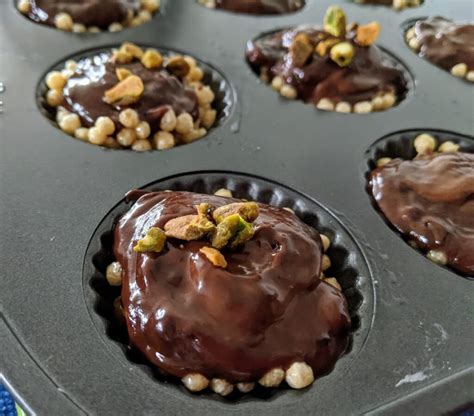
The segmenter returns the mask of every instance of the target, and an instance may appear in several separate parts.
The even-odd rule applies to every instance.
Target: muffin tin
[[[0,2],[1,101],[3,110],[0,116],[1,255],[4,276],[0,281],[0,371],[33,411],[39,414],[290,414],[441,414],[472,406],[473,371],[472,346],[468,335],[472,330],[472,282],[428,261],[394,234],[374,209],[366,192],[367,153],[378,139],[401,132],[449,130],[472,142],[472,87],[416,56],[405,44],[403,34],[404,22],[420,16],[438,15],[464,21],[471,5],[466,0],[427,0],[422,7],[396,12],[389,7],[364,6],[345,1],[311,0],[301,12],[279,17],[256,17],[209,10],[190,0],[163,1],[162,12],[146,25],[116,33],[76,35],[29,23],[15,10],[13,1]],[[190,395],[174,384],[151,376],[142,365],[133,362],[109,336],[107,325],[94,306],[94,265],[91,254],[100,250],[100,236],[129,189],[175,183],[190,186],[189,177],[261,183],[272,192],[281,190],[305,202],[317,218],[327,219],[328,229],[347,238],[340,245],[348,250],[347,261],[360,265],[355,268],[362,301],[358,310],[361,327],[355,328],[353,348],[338,362],[332,372],[304,391],[282,390],[268,397],[253,395],[230,401],[211,395]],[[35,94],[47,69],[71,55],[125,41],[186,52],[210,64],[231,84],[233,103],[231,110],[206,137],[194,143],[162,152],[136,153],[102,149],[71,139],[50,123],[38,110]],[[350,21],[380,21],[383,29],[378,43],[404,64],[414,79],[414,87],[405,100],[389,111],[366,115],[327,113],[299,103],[282,100],[256,77],[243,59],[247,40],[277,28],[320,21],[329,4],[342,4]]]

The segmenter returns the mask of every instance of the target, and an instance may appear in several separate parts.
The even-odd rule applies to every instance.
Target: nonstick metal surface
[[[378,139],[404,130],[450,131],[473,138],[473,86],[418,57],[404,43],[405,22],[416,17],[439,15],[459,21],[473,20],[472,0],[426,0],[422,7],[397,12],[389,8],[358,5],[348,1],[310,0],[301,12],[279,17],[256,17],[209,10],[190,0],[164,0],[161,14],[148,23],[122,32],[81,35],[65,33],[28,21],[16,11],[12,0],[0,0],[0,79],[5,89],[0,94],[3,111],[0,115],[0,259],[3,267],[0,282],[0,371],[37,414],[190,414],[203,415],[240,414],[278,415],[289,414],[442,414],[470,404],[474,387],[472,344],[473,282],[428,261],[395,234],[373,208],[366,190],[367,153]],[[251,175],[281,184],[314,201],[341,224],[358,248],[354,253],[368,268],[367,280],[373,288],[370,300],[359,310],[361,322],[368,322],[364,340],[337,363],[334,371],[304,391],[286,390],[267,399],[251,396],[232,402],[208,394],[195,396],[149,376],[114,348],[88,307],[83,273],[88,259],[86,252],[97,227],[128,190],[170,177],[207,171]],[[235,100],[230,114],[202,140],[167,151],[142,153],[101,149],[66,136],[40,113],[35,95],[45,73],[58,62],[89,49],[121,44],[124,40],[189,53],[214,66],[233,87]],[[302,23],[320,23],[329,4],[342,4],[350,21],[380,21],[383,29],[378,44],[406,65],[416,84],[405,100],[389,111],[364,115],[323,112],[301,102],[282,101],[268,86],[261,84],[244,60],[245,42],[265,32]]]

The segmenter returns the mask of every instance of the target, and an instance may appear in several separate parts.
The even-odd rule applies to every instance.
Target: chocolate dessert
[[[45,79],[49,90],[46,95],[46,103],[57,110],[57,121],[61,129],[77,138],[95,144],[115,148],[131,148],[135,150],[166,149],[178,144],[188,143],[203,137],[216,120],[216,110],[211,107],[215,95],[210,87],[203,84],[203,71],[191,56],[163,56],[155,49],[143,50],[139,47],[130,43],[125,43],[111,54],[103,53],[77,62],[71,61],[66,62],[65,70],[50,72]]]
[[[291,13],[300,10],[305,4],[305,0],[198,0],[199,3],[207,7],[212,8],[222,9],[233,12],[260,15],[271,15]]]
[[[111,285],[122,285],[121,298],[130,344],[139,350],[155,365],[167,374],[181,378],[185,386],[192,391],[199,391],[209,387],[215,392],[224,396],[231,393],[235,387],[243,393],[252,390],[256,382],[265,387],[278,387],[284,380],[293,388],[305,388],[316,378],[329,372],[349,345],[351,323],[346,300],[336,279],[325,277],[322,272],[330,268],[330,260],[324,253],[330,245],[329,239],[301,221],[291,210],[224,197],[184,192],[134,192],[127,197],[137,201],[115,226],[113,249],[116,261],[107,268],[107,279]]]
[[[87,32],[96,32],[102,30],[108,30],[114,32],[119,31],[126,27],[136,26],[151,19],[153,14],[159,10],[161,0],[38,0],[18,0],[17,7],[20,12],[35,22],[55,27],[61,30],[70,31],[78,33]]]
[[[272,88],[288,99],[299,99],[305,102],[314,104],[318,109],[348,113],[366,113],[388,109],[405,95],[407,88],[407,83],[402,72],[387,55],[374,45],[380,31],[380,26],[376,21],[365,25],[347,24],[345,15],[342,9],[336,6],[328,8],[324,21],[324,28],[307,25],[278,31],[248,43],[246,56],[250,65],[260,76],[262,80],[271,84]]]
[[[367,4],[380,5],[391,6],[397,10],[401,10],[410,7],[418,7],[422,4],[422,0],[354,0],[355,2],[363,4]]]
[[[474,82],[474,24],[460,24],[441,17],[433,17],[426,19],[417,21],[406,33],[406,39],[410,48],[417,52],[419,56],[425,58],[434,64],[450,72],[454,76]]]
[[[369,188],[376,204],[390,223],[407,238],[411,245],[427,253],[427,257],[437,263],[448,266],[467,276],[474,276],[474,154],[459,151],[459,146],[449,141],[441,144],[436,152],[436,139],[424,133],[415,139],[415,145],[418,155],[412,160],[382,158],[378,162],[378,167],[370,173]]]

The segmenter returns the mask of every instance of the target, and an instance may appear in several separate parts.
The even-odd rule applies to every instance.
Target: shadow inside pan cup
[[[137,151],[165,150],[181,145],[188,144],[207,136],[208,132],[222,125],[232,113],[235,101],[235,94],[230,84],[220,72],[212,66],[190,55],[177,51],[126,42],[120,45],[85,51],[69,57],[51,67],[39,82],[36,93],[37,104],[43,115],[67,134],[81,141],[112,149],[129,149]]]
[[[149,191],[167,190],[186,191],[209,194],[223,188],[230,190],[235,198],[243,198],[273,205],[292,209],[302,221],[328,236],[331,241],[331,245],[327,253],[332,263],[326,274],[336,277],[348,302],[348,306],[352,324],[349,346],[342,360],[354,360],[364,344],[369,332],[373,314],[374,298],[371,276],[363,254],[354,238],[333,215],[318,203],[291,189],[267,180],[241,174],[222,172],[201,172],[181,175],[161,180],[143,188]],[[112,249],[113,241],[113,229],[119,217],[129,210],[132,204],[122,201],[111,210],[99,225],[92,237],[85,256],[83,275],[83,284],[86,302],[92,319],[100,335],[111,349],[120,359],[141,369],[144,376],[172,389],[180,389],[184,394],[189,394],[178,380],[166,376],[148,362],[140,352],[128,346],[128,338],[126,328],[118,322],[115,310],[117,297],[120,296],[120,287],[113,287],[109,285],[105,276],[107,266],[115,260]],[[226,397],[226,401],[245,400],[258,400],[278,397],[288,390],[284,383],[279,388],[273,389],[265,388],[257,384],[255,389],[246,394],[239,393],[235,387],[233,394]],[[206,390],[200,396],[206,399],[217,399],[218,395],[209,395]],[[324,377],[314,383],[324,383]],[[310,387],[304,391],[311,391]]]
[[[463,195],[465,191],[462,181],[474,176],[474,160],[451,161],[447,159],[435,165],[436,157],[454,157],[457,152],[474,153],[474,138],[452,132],[428,129],[418,129],[393,133],[378,140],[366,151],[365,162],[365,173],[368,192],[372,206],[381,216],[388,227],[400,236],[409,245],[435,263],[469,279],[474,279],[473,267],[471,259],[471,274],[465,270],[469,261],[454,241],[458,238],[464,238],[466,247],[474,241],[474,234],[469,223],[474,217],[472,194]],[[417,155],[431,163],[418,167],[425,170],[416,171],[413,166],[409,177],[399,178],[397,173],[402,171],[398,161],[409,161],[417,159]],[[381,176],[385,167],[391,171],[385,179]],[[372,174],[379,171],[376,182],[372,185]],[[424,179],[421,175],[425,172],[430,172],[430,177]],[[448,190],[444,180],[449,180],[451,185]],[[386,188],[397,193],[395,198]]]
[[[216,9],[235,13],[266,16],[279,15],[294,13],[303,9],[308,1],[306,0],[193,0],[200,4],[210,9]]]

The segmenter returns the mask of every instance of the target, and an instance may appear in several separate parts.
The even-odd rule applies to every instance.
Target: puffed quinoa
[[[177,117],[177,121],[175,129],[179,134],[183,134],[183,135],[188,133],[193,129],[194,125],[193,119],[191,115],[188,113],[182,113]]]
[[[160,1],[158,0],[141,0],[141,7],[151,13],[153,13],[157,11],[159,9],[160,5]]]
[[[193,129],[187,133],[182,135],[181,140],[185,143],[190,143],[199,139],[203,137],[207,132],[208,131],[204,128],[201,128],[197,129]]]
[[[295,362],[286,370],[285,379],[289,386],[295,389],[301,389],[306,387],[313,383],[314,379],[313,371],[310,366],[303,362]]]
[[[66,84],[67,80],[60,71],[53,71],[47,74],[45,82],[49,89],[53,89],[61,91],[64,87]]]
[[[60,128],[65,132],[68,134],[74,134],[75,130],[81,127],[81,123],[78,115],[74,114],[71,113],[63,117],[59,123]]]
[[[391,92],[383,95],[384,109],[390,108],[393,107],[396,102],[396,97],[394,93],[392,92]]]
[[[106,269],[106,278],[110,286],[121,286],[122,282],[122,273],[123,271],[120,263],[116,261],[108,265]]]
[[[146,139],[150,136],[151,132],[151,129],[149,123],[145,121],[141,121],[135,129],[138,139]]]
[[[331,100],[326,98],[323,98],[317,103],[316,108],[320,110],[331,111],[335,110],[334,109],[334,104]]]
[[[186,79],[190,82],[196,81],[200,81],[203,79],[204,75],[204,73],[202,69],[196,66],[194,67],[191,66],[190,70],[186,77]]]
[[[258,381],[262,386],[267,387],[278,387],[284,379],[285,377],[285,371],[281,368],[275,368],[265,373],[265,375]]]
[[[331,244],[331,242],[329,238],[325,235],[324,234],[320,234],[320,236],[322,243],[323,247],[323,251],[326,252],[329,248]]]
[[[342,288],[336,278],[330,277],[323,277],[323,280],[327,283],[331,285],[340,291],[342,291]]]
[[[73,136],[80,140],[84,141],[88,141],[88,133],[89,129],[84,127],[79,127],[81,128],[76,129]]]
[[[418,154],[428,153],[434,151],[436,148],[437,143],[435,138],[428,134],[424,133],[417,136],[414,141],[414,145],[415,149]]]
[[[217,114],[216,110],[212,109],[207,109],[204,113],[201,119],[203,126],[207,129],[211,128],[215,122]]]
[[[115,125],[111,118],[109,117],[105,117],[101,116],[103,117],[98,117],[96,121],[95,122],[95,127],[97,127],[101,132],[107,136],[109,136],[113,134],[115,130]]]
[[[208,86],[204,86],[195,90],[200,105],[204,105],[212,103],[215,97],[214,93],[210,87]]]
[[[374,111],[379,111],[384,109],[385,107],[385,103],[383,97],[384,96],[375,96],[371,101],[372,107]]]
[[[448,261],[447,257],[445,253],[437,250],[429,250],[427,254],[427,258],[437,264],[442,265],[446,265]]]
[[[72,71],[75,71],[77,68],[77,63],[76,61],[71,59],[71,60],[66,61],[65,65],[65,69]]]
[[[382,157],[376,161],[376,166],[378,167],[382,167],[388,164],[392,159],[393,158],[387,157]]]
[[[147,10],[142,10],[138,13],[138,17],[142,22],[146,22],[151,20],[152,18],[152,14]]]
[[[88,134],[88,139],[90,143],[97,145],[103,145],[107,139],[107,135],[106,135],[100,130],[97,127],[93,127],[89,129]]]
[[[154,135],[153,139],[154,147],[158,150],[164,150],[169,149],[175,146],[175,140],[172,134],[168,132],[163,131],[159,131]]]
[[[19,11],[24,14],[28,13],[30,10],[31,9],[30,0],[20,0],[17,6]]]
[[[150,142],[147,140],[137,140],[132,146],[132,150],[137,151],[148,151],[152,149]]]
[[[296,99],[297,95],[297,92],[295,88],[290,85],[286,84],[282,86],[282,87],[280,90],[280,94],[284,97],[291,100],[294,99]]]
[[[466,79],[471,82],[474,82],[474,70],[470,71],[469,71],[466,76]]]
[[[210,386],[211,390],[218,394],[222,396],[226,396],[230,394],[233,390],[233,385],[226,381],[227,380],[217,378],[213,378],[211,381]]]
[[[85,25],[78,23],[74,23],[72,27],[72,32],[77,33],[83,33],[87,32],[87,29]]]
[[[152,49],[150,49],[145,52],[141,58],[141,62],[146,69],[160,68],[163,62],[163,58],[161,54],[156,50]]]
[[[174,131],[177,125],[177,118],[175,113],[173,109],[171,107],[163,116],[160,121],[160,128],[162,131],[169,132]]]
[[[322,257],[322,271],[325,271],[331,267],[331,261],[329,257],[330,256],[324,255]]]
[[[123,25],[117,22],[116,22],[109,25],[108,30],[110,32],[118,32],[123,30]]]
[[[284,84],[284,82],[283,78],[279,76],[275,76],[272,80],[271,84],[272,88],[276,91],[280,91]]]
[[[90,33],[98,33],[100,32],[100,28],[95,26],[90,26],[92,27],[87,28],[87,31]]]
[[[72,30],[73,25],[73,21],[71,17],[68,13],[59,13],[54,17],[54,22],[56,27],[61,30],[68,31]]]
[[[346,102],[340,102],[335,106],[335,110],[336,112],[345,113],[351,113],[352,109],[352,107],[350,103]]]
[[[200,374],[196,373],[191,373],[193,374],[188,374],[181,379],[183,383],[188,390],[193,392],[197,392],[201,391],[205,389],[209,386],[209,380],[204,376]]]
[[[238,390],[243,393],[247,393],[253,390],[255,386],[255,383],[251,382],[247,382],[249,383],[238,383],[237,386]]]
[[[134,110],[130,108],[129,108],[120,112],[119,117],[119,121],[124,127],[133,128],[137,127],[140,121],[139,118],[138,113]]]
[[[137,134],[135,130],[131,128],[123,128],[118,132],[117,136],[117,140],[119,144],[125,147],[130,147],[137,139]]]
[[[460,63],[456,65],[454,65],[451,69],[451,74],[457,77],[464,78],[466,75],[468,71],[468,68],[466,64],[464,63]]]
[[[114,137],[108,136],[110,137],[107,137],[103,145],[108,148],[113,149],[120,149],[121,147]]]
[[[231,191],[227,189],[223,188],[222,188],[218,190],[214,193],[214,195],[224,197],[232,198],[233,196]]]
[[[460,147],[459,145],[451,141],[447,141],[439,145],[438,151],[441,152],[455,152],[459,151]]]
[[[52,107],[56,107],[62,104],[63,100],[63,96],[59,90],[52,89],[47,92],[46,96],[46,100],[48,104]]]
[[[354,113],[360,114],[364,114],[371,113],[373,109],[371,102],[367,101],[363,101],[356,103],[354,106]]]
[[[421,46],[417,38],[415,37],[414,37],[410,39],[408,43],[410,48],[414,50],[418,50],[420,47]]]

